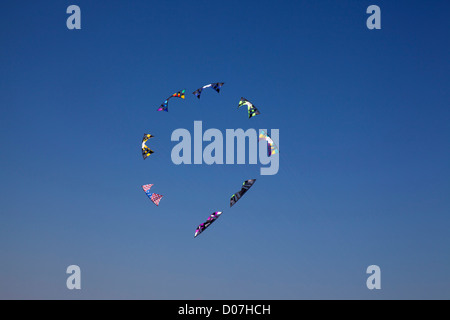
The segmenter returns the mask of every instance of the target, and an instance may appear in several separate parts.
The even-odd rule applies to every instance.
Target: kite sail
[[[201,233],[208,227],[216,220],[219,218],[222,213],[223,212],[216,212],[212,213],[205,223],[200,224],[197,228],[195,233],[194,238],[198,236]]]
[[[275,144],[271,138],[267,133],[266,131],[261,129],[260,132],[259,136],[259,140],[266,140],[267,142],[268,150],[268,156],[270,156],[274,154],[279,153],[278,147]]]
[[[177,92],[172,95],[163,102],[157,110],[158,111],[164,111],[168,112],[168,105],[169,99],[174,98],[172,97],[182,98],[180,99],[185,99],[185,89],[182,90]]]
[[[240,191],[232,195],[230,201],[230,207],[231,207],[248,191],[252,186],[255,183],[256,179],[252,179],[244,181],[243,185]]]
[[[211,87],[212,88],[219,93],[221,88],[224,84],[225,83],[212,83],[207,85],[206,85],[201,88],[200,88],[193,92],[194,95],[199,99],[200,99],[200,96],[203,90],[203,89]]]
[[[151,193],[150,190],[153,185],[154,184],[146,184],[148,185],[143,185],[142,187],[144,191],[152,202],[156,205],[159,206],[159,203],[160,201],[163,196],[155,193]]]
[[[151,134],[144,134],[144,136],[142,140],[142,155],[144,160],[150,155],[153,153],[155,152],[149,148],[146,144],[146,143],[149,139],[153,137]]]
[[[243,97],[241,97],[241,99],[239,102],[238,108],[245,105],[248,107],[248,113],[249,119],[252,118],[252,117],[260,114],[259,110],[249,101]]]

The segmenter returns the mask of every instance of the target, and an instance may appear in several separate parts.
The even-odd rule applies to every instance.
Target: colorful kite
[[[252,186],[255,183],[256,179],[252,179],[244,181],[243,185],[240,191],[232,195],[230,201],[230,207],[231,207],[248,191]]]
[[[164,111],[168,112],[168,105],[169,99],[174,98],[172,97],[182,98],[180,99],[185,99],[185,89],[182,90],[177,92],[172,95],[163,102],[157,110],[158,111]]]
[[[200,96],[203,90],[204,89],[210,87],[217,91],[217,93],[219,93],[221,88],[222,87],[224,83],[212,83],[207,85],[206,85],[201,88],[200,88],[193,92],[194,95],[197,96],[198,99],[200,99]]]
[[[154,184],[146,184],[148,185],[143,185],[142,187],[144,191],[152,202],[156,204],[155,205],[159,206],[159,203],[161,199],[163,196],[155,193],[152,193],[149,191],[153,185]]]
[[[155,152],[152,150],[144,143],[148,142],[146,141],[153,137],[151,134],[144,134],[144,136],[142,140],[142,155],[144,160],[150,155]]]
[[[249,101],[246,99],[242,97],[239,103],[238,108],[245,105],[248,107],[248,113],[249,119],[252,117],[260,114],[259,110]]]
[[[195,233],[194,238],[198,236],[201,233],[208,227],[216,220],[219,218],[222,213],[223,212],[216,212],[212,213],[205,223],[200,224],[197,228]]]
[[[267,133],[266,131],[261,129],[260,132],[259,136],[259,140],[266,140],[267,142],[268,150],[268,156],[270,156],[274,154],[279,153],[278,147],[275,144],[271,138]]]

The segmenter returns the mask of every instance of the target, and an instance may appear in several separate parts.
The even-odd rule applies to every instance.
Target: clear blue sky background
[[[0,299],[395,299],[450,298],[450,77],[450,3],[446,1],[106,1],[7,1],[0,3],[0,143]],[[259,165],[174,165],[170,159],[172,130],[179,128],[193,129],[193,121],[202,119],[204,128],[280,128],[280,172],[274,176],[259,176]],[[67,290],[65,269],[73,263],[82,267],[82,290]],[[82,30],[66,29],[66,8],[73,3],[81,6]],[[373,3],[382,9],[382,30],[366,29],[366,8]],[[381,267],[382,290],[366,289],[366,268],[373,263]],[[248,178],[257,178],[254,187],[230,210],[229,198]],[[235,109],[242,95],[259,107],[261,115],[248,120],[246,111]],[[197,225],[218,209],[225,213],[199,237],[193,238]],[[171,100],[168,113],[154,111],[167,96],[186,87],[186,100]],[[208,82],[226,82],[220,94],[208,89],[199,101],[190,93]],[[148,144],[156,153],[143,162],[140,152],[142,134],[148,132],[157,136]],[[153,182],[153,191],[165,195],[158,208],[150,202],[140,187]]]

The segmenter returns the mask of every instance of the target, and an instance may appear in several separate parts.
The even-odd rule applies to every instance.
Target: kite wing
[[[149,190],[150,190],[153,185],[154,184],[146,184],[148,185],[143,185],[142,187],[145,193],[146,192]]]
[[[230,207],[231,207],[239,200],[241,196],[240,192],[237,193],[232,195],[230,201]]]
[[[241,97],[241,99],[239,102],[238,108],[245,105],[248,107],[248,111],[249,119],[252,118],[252,117],[260,114],[259,110],[249,101],[243,97]]]
[[[155,205],[159,206],[159,203],[163,196],[155,193],[147,193],[147,194],[150,199]]]
[[[244,181],[243,185],[240,191],[232,195],[230,201],[230,207],[231,207],[248,191],[252,186],[255,183],[256,179],[252,179]]]
[[[154,137],[150,134],[144,134],[144,136],[142,140],[142,155],[144,160],[150,155],[153,153],[155,152],[149,148],[145,143],[151,138]]]
[[[153,185],[154,184],[146,184],[148,185],[143,185],[142,187],[144,191],[152,202],[156,205],[159,206],[159,203],[160,201],[163,196],[155,193],[152,193],[151,194],[150,189]]]
[[[185,99],[185,89],[184,89],[180,91],[179,90],[176,94],[175,92],[171,97],[168,98],[177,97],[183,99]]]
[[[157,110],[158,111],[164,111],[168,112],[168,105],[169,99],[174,98],[172,97],[182,98],[180,99],[185,99],[185,89],[183,89],[173,94],[163,102]]]
[[[251,104],[250,103],[248,100],[243,97],[241,97],[241,100],[239,102],[238,109],[242,106],[247,105]]]
[[[253,105],[252,105],[248,107],[248,111],[249,119],[252,118],[252,117],[260,114],[259,110]]]
[[[209,87],[213,88],[218,94],[220,91],[220,90],[224,83],[211,83],[206,85],[201,88],[200,88],[193,92],[194,95],[199,99],[200,99],[200,96],[203,90],[204,89]]]
[[[198,99],[200,99],[201,91],[202,93],[203,88],[200,88],[193,92],[193,93]]]
[[[268,145],[268,156],[270,156],[274,154],[279,153],[279,149],[278,148],[273,141],[266,131],[261,129],[260,131],[259,140],[266,140]]]
[[[164,111],[168,112],[168,100],[165,100],[160,106],[157,110],[158,111]]]
[[[208,227],[216,220],[219,218],[222,213],[223,212],[216,212],[212,213],[205,223],[200,224],[197,228],[195,233],[194,238],[198,236],[201,233]]]
[[[213,83],[212,85],[211,83],[211,87],[219,93],[221,88],[224,84],[225,83]]]

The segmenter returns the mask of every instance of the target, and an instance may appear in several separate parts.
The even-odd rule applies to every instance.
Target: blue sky
[[[443,1],[131,1],[76,1],[3,1],[0,5],[0,107],[1,174],[0,195],[0,299],[450,299],[450,167],[450,92],[449,2]],[[275,176],[259,176],[259,165],[174,165],[170,158],[172,131],[180,127],[192,131],[194,120],[202,120],[204,129],[267,128],[280,129],[280,172]],[[72,264],[81,266],[82,290],[66,289],[66,267]],[[81,7],[82,30],[66,29],[66,8],[73,3]],[[366,29],[366,8],[373,3],[381,7],[382,30]],[[381,267],[382,290],[366,289],[366,268],[373,263]],[[230,210],[229,198],[246,179],[258,179],[252,189]],[[262,114],[249,120],[244,110],[235,110],[241,95],[252,101]],[[220,219],[194,240],[195,228],[214,211],[224,211]],[[220,94],[205,90],[200,101],[189,93],[210,82],[226,82]],[[155,110],[167,96],[186,87],[186,100],[171,100],[168,114]],[[143,162],[140,152],[141,136],[147,132],[157,136],[148,144],[156,152]],[[153,182],[153,191],[164,195],[159,207],[153,206],[139,186]]]

